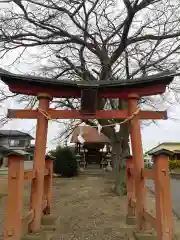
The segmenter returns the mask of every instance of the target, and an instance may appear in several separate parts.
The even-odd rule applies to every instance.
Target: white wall
[[[32,169],[33,167],[33,161],[24,161],[24,169],[28,170],[26,169]]]

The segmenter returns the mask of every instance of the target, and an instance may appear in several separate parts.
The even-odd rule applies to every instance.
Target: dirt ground
[[[112,240],[121,239],[122,234],[119,227],[120,221],[124,220],[126,209],[126,197],[122,198],[117,197],[112,191],[112,181],[107,178],[104,178],[100,176],[88,176],[86,175],[71,179],[53,178],[53,202],[52,211],[53,215],[59,216],[56,234],[53,240],[89,240],[93,239],[94,240],[103,239],[107,240],[114,239]],[[0,198],[0,240],[3,240],[3,229],[5,218],[6,204],[7,196]],[[30,191],[30,184],[26,182],[24,190],[24,212],[28,211]],[[0,176],[0,193],[7,193],[7,178]]]
[[[107,175],[93,175],[85,174],[87,175],[82,175],[76,178],[69,179],[55,178],[53,180],[53,201],[52,214],[59,216],[58,220],[56,233],[53,240],[101,240],[110,240],[127,239],[122,236],[121,230],[125,221],[127,198],[125,197],[120,197],[115,195],[112,190],[113,182]],[[6,204],[7,196],[0,198],[0,240],[3,240],[3,228],[5,217]],[[26,182],[24,189],[24,212],[28,211],[29,205],[30,187],[30,183]],[[0,176],[0,193],[7,193],[7,178]],[[150,211],[154,213],[154,204],[155,202],[153,194],[148,193],[148,207]]]
[[[58,222],[58,227],[56,232],[56,236],[52,240],[71,240],[69,239],[78,240],[96,240],[103,239],[107,240],[114,239],[112,240],[121,239],[122,234],[120,231],[120,222],[125,221],[126,203],[125,198],[120,198],[115,195],[112,191],[112,182],[104,178],[93,176],[85,176],[83,177],[65,180],[61,179],[57,180],[54,184],[55,188],[54,189],[54,196],[56,196],[56,201],[54,201],[54,212],[60,216]],[[57,209],[56,203],[59,207]]]
[[[58,221],[56,234],[52,240],[111,240],[127,239],[122,233],[122,229],[125,225],[125,218],[127,210],[127,197],[120,197],[114,194],[112,190],[113,182],[108,175],[89,176],[87,175],[72,179],[60,179],[54,180],[54,197],[57,198],[53,200],[53,210],[54,214],[58,214],[60,216]],[[147,191],[147,207],[150,213],[155,216],[155,197],[151,192]],[[175,216],[173,217],[175,230],[180,226]]]

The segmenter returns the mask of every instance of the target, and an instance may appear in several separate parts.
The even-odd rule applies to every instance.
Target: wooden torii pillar
[[[143,210],[146,209],[146,198],[147,200],[146,191],[146,185],[145,181],[146,180],[141,177],[141,172],[144,167],[144,157],[143,152],[141,135],[140,124],[140,119],[138,115],[136,115],[130,122],[130,133],[132,148],[134,166],[135,178],[135,191],[136,199],[138,199],[136,203],[136,207],[137,225],[138,229],[143,230],[145,229],[143,218]],[[128,107],[129,115],[132,115],[136,110],[138,106],[139,95],[135,94],[130,94],[129,96],[128,103]]]
[[[36,175],[36,178],[32,180],[31,191],[30,209],[34,209],[34,217],[29,227],[29,231],[32,232],[38,232],[40,231],[41,221],[42,205],[44,189],[44,179],[45,161],[46,147],[47,137],[48,125],[48,121],[47,117],[42,114],[40,114],[37,119],[37,123],[36,134],[35,142],[34,163],[34,167]],[[38,95],[39,105],[39,109],[41,109],[41,111],[47,111],[49,108],[49,103],[52,98],[49,94],[42,93]]]
[[[6,71],[7,72],[0,72],[0,76],[3,82],[9,86],[9,90],[14,93],[38,96],[39,102],[39,109],[26,109],[20,110],[16,109],[8,111],[8,117],[13,119],[17,118],[24,119],[37,119],[37,125],[34,166],[37,176],[32,185],[32,190],[35,189],[38,194],[32,194],[31,199],[31,206],[34,211],[35,216],[29,230],[36,232],[40,231],[41,209],[42,199],[43,193],[45,156],[48,122],[49,119],[55,119],[59,118],[64,119],[119,119],[125,119],[131,116],[137,111],[137,104],[140,97],[165,93],[166,87],[173,79],[176,74],[172,74],[166,75],[165,73],[161,75],[157,74],[146,78],[123,81],[117,81],[89,84],[83,82],[59,81],[55,79],[48,79],[39,77],[18,75],[10,73]],[[143,111],[139,111],[130,121],[130,132],[132,144],[133,158],[135,165],[135,177],[137,204],[137,221],[139,229],[143,229],[142,212],[146,205],[145,200],[145,185],[144,180],[141,179],[141,170],[144,166],[144,162],[140,129],[140,119],[167,119],[167,115],[165,111],[161,112]],[[49,102],[53,97],[60,98],[81,98],[81,110],[56,110],[49,107]],[[122,99],[128,102],[128,109],[122,110],[98,110],[97,106],[98,100],[103,98],[108,99]]]

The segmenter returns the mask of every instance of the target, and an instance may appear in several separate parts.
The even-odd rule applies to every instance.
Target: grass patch
[[[8,175],[8,170],[0,170],[0,176],[3,175]]]

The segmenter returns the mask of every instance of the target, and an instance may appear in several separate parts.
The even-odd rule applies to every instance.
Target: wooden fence
[[[4,240],[20,240],[22,232],[22,228],[25,222],[28,226],[27,227],[31,232],[31,224],[33,220],[36,213],[35,210],[35,203],[32,203],[33,195],[36,195],[36,189],[37,178],[38,174],[37,174],[35,169],[27,171],[24,171],[24,156],[16,154],[11,154],[8,158],[8,195],[7,204],[5,225],[4,234]],[[42,214],[50,214],[50,209],[52,194],[52,182],[53,162],[51,158],[47,158],[45,162],[44,175],[44,192],[42,202]],[[23,217],[23,210],[24,188],[24,183],[25,179],[31,181],[31,185],[32,185],[31,189],[30,206],[27,216]]]
[[[136,202],[138,202],[137,196],[138,196],[137,192],[140,189],[135,189],[136,184],[134,183],[139,176],[136,170],[136,165],[135,167],[134,163],[132,155],[127,158],[126,169],[128,204],[128,212],[127,216],[133,217],[141,216],[141,221],[144,221],[144,227],[146,224],[146,222],[150,223],[152,227],[156,230],[157,234],[157,240],[173,240],[173,228],[172,211],[171,200],[170,183],[170,179],[168,165],[168,160],[169,158],[167,153],[161,151],[155,155],[153,157],[154,164],[152,169],[141,169],[140,177],[143,179],[151,179],[154,181],[155,191],[155,206],[156,212],[154,217],[144,206],[143,213],[136,213]]]

